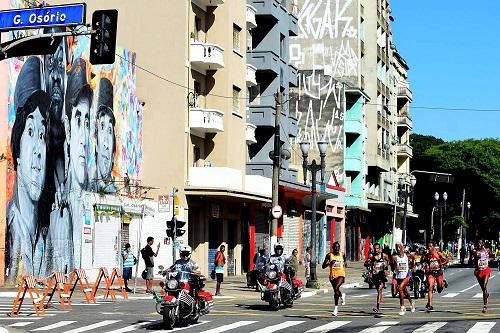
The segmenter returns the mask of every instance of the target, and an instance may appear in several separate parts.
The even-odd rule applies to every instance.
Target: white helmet
[[[192,251],[191,247],[189,245],[185,245],[180,248],[180,254],[181,258],[185,259],[189,259],[191,255]]]
[[[278,242],[274,245],[274,250],[275,254],[278,250],[281,250],[281,254],[283,253],[284,247],[282,243]]]

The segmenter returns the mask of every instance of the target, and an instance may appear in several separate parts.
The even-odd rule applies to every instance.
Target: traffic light
[[[92,18],[92,30],[96,30],[92,35],[90,47],[90,63],[94,65],[103,64],[110,64],[114,63],[115,57],[116,40],[118,11],[114,9],[112,10],[98,10],[93,13]]]
[[[176,219],[174,216],[172,219],[167,221],[166,224],[167,224],[167,228],[166,232],[167,236],[173,239],[175,235],[174,236],[176,224]]]
[[[179,237],[183,236],[186,231],[187,230],[181,229],[185,226],[186,222],[185,221],[181,221],[177,220],[176,223],[176,236]]]

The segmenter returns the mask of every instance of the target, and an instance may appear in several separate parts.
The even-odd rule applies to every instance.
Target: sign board
[[[275,219],[279,219],[282,215],[282,208],[278,205],[277,205],[272,208],[272,215]]]
[[[67,26],[72,26],[85,24],[86,7],[85,3],[51,6],[47,6],[40,8],[16,9],[12,10],[0,11],[0,31],[5,31],[21,29],[34,29],[46,27]]]
[[[162,213],[165,212],[169,212],[170,210],[170,206],[169,195],[168,195],[163,194],[158,196],[158,211]]]

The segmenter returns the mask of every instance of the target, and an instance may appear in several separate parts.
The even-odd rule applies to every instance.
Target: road
[[[281,332],[361,332],[365,333],[392,332],[415,332],[419,333],[444,332],[500,332],[500,273],[494,269],[489,286],[490,302],[488,314],[481,314],[482,300],[479,287],[476,283],[472,268],[455,267],[448,270],[446,276],[449,282],[449,288],[435,298],[434,304],[435,312],[427,313],[424,308],[426,300],[416,300],[417,310],[414,314],[408,311],[404,317],[398,315],[399,301],[390,297],[389,288],[384,291],[384,298],[380,313],[376,315],[371,310],[375,302],[375,291],[364,288],[347,289],[347,304],[340,307],[338,318],[331,316],[333,300],[331,290],[325,294],[321,293],[298,300],[293,308],[272,312],[267,309],[266,303],[260,301],[258,293],[252,292],[242,286],[241,297],[216,299],[214,310],[207,316],[202,317],[200,323],[193,327],[181,327],[173,331],[214,333],[223,332],[256,332],[260,333]],[[142,295],[126,301],[122,300],[111,302],[100,300],[96,306],[76,303],[72,311],[62,311],[57,308],[50,309],[47,316],[37,320],[27,311],[15,318],[10,318],[5,315],[12,299],[0,299],[0,324],[10,331],[57,332],[149,332],[164,331],[159,316],[155,313],[153,300]]]

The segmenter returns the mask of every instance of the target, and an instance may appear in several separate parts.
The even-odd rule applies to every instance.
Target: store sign
[[[47,6],[40,8],[16,9],[12,10],[0,11],[0,31],[7,31],[11,30],[35,28],[62,26],[72,26],[85,24],[86,7],[84,3],[76,4],[52,6]]]
[[[135,202],[123,202],[122,206],[125,213],[138,215],[142,215],[142,209],[143,205],[139,203]]]
[[[158,196],[158,210],[160,213],[169,212],[170,210],[170,200],[169,195],[163,194]]]

